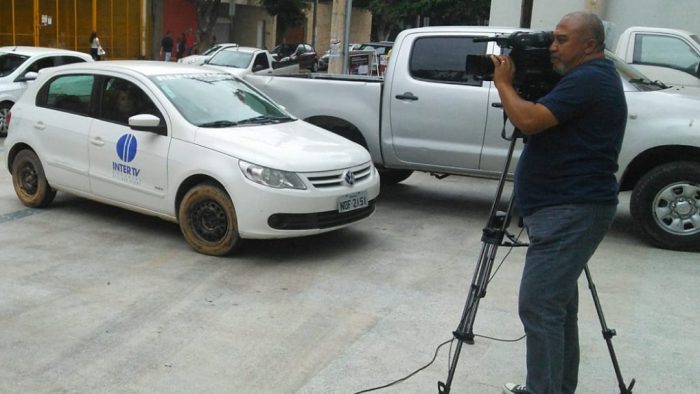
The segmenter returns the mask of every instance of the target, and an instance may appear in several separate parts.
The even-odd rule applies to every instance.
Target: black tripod
[[[484,297],[496,255],[499,246],[528,246],[516,240],[507,230],[509,224],[514,202],[512,193],[505,212],[498,210],[508,172],[517,140],[522,136],[516,128],[512,137],[506,137],[504,130],[503,137],[510,141],[508,153],[504,169],[500,178],[495,199],[493,203],[487,225],[483,230],[482,239],[482,247],[465,306],[458,328],[452,333],[457,340],[455,352],[451,362],[448,377],[445,383],[438,381],[438,390],[440,394],[449,394],[463,343],[474,344],[473,326],[480,299]],[[611,357],[621,394],[631,394],[635,381],[633,378],[629,386],[625,385],[612,344],[611,338],[616,334],[615,330],[608,328],[603,313],[594,283],[587,265],[585,265],[585,273],[593,298],[597,313],[602,327],[602,331]],[[508,241],[503,240],[507,237]]]

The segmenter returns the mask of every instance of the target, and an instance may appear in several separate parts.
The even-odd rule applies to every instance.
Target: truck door
[[[399,50],[393,50],[397,55],[396,64],[408,64],[406,71],[398,69],[394,72],[389,93],[390,128],[395,160],[399,163],[412,163],[413,168],[434,169],[450,169],[455,172],[463,172],[478,169],[489,108],[489,92],[491,84],[466,73],[465,64],[467,55],[485,55],[490,44],[483,42],[474,42],[474,37],[454,35],[429,35],[405,40]],[[385,151],[386,161],[395,161]]]

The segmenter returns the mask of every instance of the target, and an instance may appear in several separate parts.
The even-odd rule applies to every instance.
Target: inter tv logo
[[[140,184],[140,169],[126,164],[132,162],[136,157],[138,150],[138,143],[136,137],[132,134],[123,134],[118,140],[116,144],[116,153],[122,163],[114,161],[113,164],[113,177],[120,180],[134,184]]]
[[[138,145],[136,137],[132,134],[125,134],[121,136],[117,142],[116,148],[118,157],[124,162],[128,163],[134,160],[137,152]]]

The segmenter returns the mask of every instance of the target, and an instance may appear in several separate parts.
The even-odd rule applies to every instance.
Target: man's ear
[[[592,38],[585,41],[584,52],[587,56],[595,52],[597,45],[596,40]]]

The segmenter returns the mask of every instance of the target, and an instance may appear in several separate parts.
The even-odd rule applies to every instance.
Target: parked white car
[[[200,65],[223,49],[237,47],[239,44],[231,43],[221,43],[213,46],[200,54],[191,55],[178,59],[178,63],[190,64],[195,65]]]
[[[36,78],[38,71],[44,68],[79,62],[92,62],[93,60],[89,54],[61,49],[51,48],[16,46],[0,47],[0,137],[6,136],[7,131],[5,117],[8,111],[26,89],[28,82]]]
[[[212,255],[224,255],[234,250],[244,238],[277,238],[310,235],[338,229],[370,216],[379,192],[379,177],[367,151],[359,145],[291,116],[254,88],[232,75],[194,66],[148,61],[110,61],[69,65],[42,73],[8,114],[9,133],[5,143],[6,161],[18,199],[28,207],[46,207],[59,190],[178,223],[185,238],[196,251]]]

